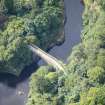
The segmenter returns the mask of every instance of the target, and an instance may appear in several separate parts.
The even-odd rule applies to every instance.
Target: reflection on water
[[[82,16],[83,6],[82,6],[80,1],[82,0],[64,0],[65,2],[65,8],[66,12],[65,10],[66,14],[65,12],[67,18],[65,28],[65,37],[66,35],[65,39],[66,37],[64,44],[63,43],[60,47],[58,46],[54,47],[50,52],[51,55],[53,55],[58,58],[65,61],[63,62],[66,62],[66,60],[69,55],[71,51],[73,46],[78,43],[80,42],[80,37],[82,26]]]
[[[3,74],[5,73],[0,74],[0,105],[25,105],[26,97],[27,99],[28,89],[28,78],[37,68],[37,64],[33,66],[33,64],[31,65],[30,66],[25,68],[25,69],[20,76],[19,78],[18,76],[18,78],[12,75],[8,74]],[[23,92],[25,94],[20,95],[19,96],[19,91]]]

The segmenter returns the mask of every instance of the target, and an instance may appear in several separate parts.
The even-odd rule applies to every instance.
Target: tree
[[[44,6],[58,6],[60,1],[61,0],[45,0],[44,4],[46,5]]]
[[[102,87],[96,87],[90,88],[90,90],[81,94],[80,105],[104,105],[105,103],[105,87],[104,86]]]
[[[4,0],[5,5],[7,9],[8,14],[9,13],[13,13],[14,7],[14,0]]]
[[[87,5],[88,6],[92,4],[93,0],[83,0],[86,6]]]
[[[1,61],[0,65],[1,63],[0,67],[1,65],[0,71],[2,72],[6,72],[11,73],[17,75],[19,75],[25,66],[30,64],[33,61],[32,56],[32,52],[29,50],[27,45],[30,43],[38,43],[38,41],[36,37],[34,35],[29,36],[25,35],[27,36],[24,36],[25,27],[24,29],[24,21],[19,18],[15,18],[17,19],[13,19],[10,23],[9,21],[8,26],[4,31],[0,33],[0,61]]]
[[[8,21],[5,22],[4,27],[3,25],[0,31],[0,71],[4,72],[8,72],[17,75],[19,75],[23,68],[28,65],[33,61],[32,56],[32,52],[28,49],[27,45],[30,44],[38,44],[41,48],[43,43],[45,44],[43,45],[45,50],[53,43],[56,43],[57,39],[55,36],[59,33],[59,27],[61,27],[61,24],[63,19],[59,17],[62,17],[62,13],[61,8],[59,5],[55,7],[53,6],[44,6],[44,1],[46,0],[0,0],[0,7],[1,13],[4,13],[6,8],[7,12],[4,14],[8,16]],[[33,10],[35,12],[33,17],[30,16]],[[1,19],[0,23],[2,21]]]
[[[104,68],[105,70],[105,63],[104,65],[105,59],[105,49],[101,48],[99,51],[99,53],[97,55],[97,65]]]
[[[104,83],[105,75],[105,70],[101,67],[95,66],[97,67],[92,68],[87,71],[87,73],[89,77],[90,82],[92,82],[95,83],[93,82],[100,83]]]
[[[34,22],[35,28],[36,26],[36,31],[37,35],[42,35],[43,38],[43,34],[48,35],[55,34],[59,28],[60,24],[61,24],[61,20],[59,19],[62,14],[61,13],[60,9],[59,8],[49,7],[50,8],[45,8],[43,12],[35,17]]]
[[[39,68],[37,72],[32,75],[30,81],[30,88],[28,100],[26,105],[49,105],[49,104],[53,105],[57,105],[57,87],[58,83],[57,80],[58,82],[58,77],[56,73],[57,72],[52,72],[48,71],[49,67],[44,66],[40,68]]]
[[[0,13],[1,17],[2,15],[7,13],[8,12],[8,8],[6,4],[8,1],[6,3],[6,0],[0,0]],[[11,1],[12,0],[10,0],[10,1]]]

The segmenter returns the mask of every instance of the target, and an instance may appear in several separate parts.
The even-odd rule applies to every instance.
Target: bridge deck
[[[66,74],[66,71],[65,73],[63,62],[62,64],[60,63],[61,61],[49,54],[44,51],[35,45],[28,45],[28,47],[29,47],[31,51],[35,53],[39,56],[47,63],[52,65],[53,67],[62,71]]]

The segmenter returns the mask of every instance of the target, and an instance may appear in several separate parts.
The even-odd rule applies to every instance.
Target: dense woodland
[[[66,66],[65,71],[67,72],[67,76],[60,72],[57,72],[49,66],[45,67],[41,67],[31,76],[30,81],[30,89],[28,98],[27,105],[105,105],[105,0],[84,0],[85,10],[84,8],[83,19],[83,28],[81,36],[81,43],[74,47],[68,59],[68,63]]]
[[[32,53],[28,48],[27,45],[30,44],[35,44],[44,49],[45,50],[53,45],[62,41],[64,39],[59,40],[62,35],[61,34],[60,30],[62,29],[63,25],[63,4],[62,0],[0,0],[0,72],[5,72],[10,73],[15,75],[19,75],[25,66],[29,65],[33,62]]]
[[[84,10],[82,18],[83,18],[83,27],[81,37],[81,42],[77,45],[73,47],[72,52],[68,58],[68,64],[65,65],[65,69],[66,75],[57,69],[57,71],[51,66],[43,66],[38,69],[30,78],[29,88],[29,93],[26,105],[105,105],[105,0],[84,0]],[[44,49],[48,48],[48,46],[52,44],[57,42],[58,35],[59,31],[62,26],[63,14],[63,1],[59,0],[0,0],[0,39],[0,72],[9,72],[18,76],[25,66],[32,63],[32,53],[27,47],[28,44],[35,44],[39,46]]]

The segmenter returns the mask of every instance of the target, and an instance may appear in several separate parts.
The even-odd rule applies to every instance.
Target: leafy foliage
[[[49,67],[41,67],[37,72],[32,75],[30,82],[30,88],[28,101],[27,105],[49,105],[49,104],[53,105],[57,105],[57,90],[58,78],[58,74],[57,76],[56,72],[50,72],[48,71]]]
[[[58,84],[55,85],[55,87],[58,86],[58,91],[56,94],[56,99],[58,103],[56,104],[57,103],[52,104],[50,103],[48,104],[55,105],[105,105],[105,80],[105,23],[104,25],[105,19],[105,7],[104,9],[105,0],[84,0],[85,8],[83,15],[83,29],[81,37],[82,38],[82,42],[73,48],[72,52],[69,58],[68,59],[68,64],[67,64],[65,69],[67,73],[67,75],[66,76],[62,74],[59,73],[58,76]],[[46,82],[42,80],[40,82],[43,87],[44,88],[46,84],[46,88],[47,89],[51,86],[48,86]],[[43,96],[46,95],[46,91],[44,90],[43,92]],[[53,95],[52,90],[51,88],[50,94]],[[34,99],[34,100],[38,100],[35,96]],[[42,81],[45,83],[44,86],[42,82]],[[30,82],[33,80],[35,81],[33,78]],[[48,100],[45,102],[49,102]],[[46,103],[43,105],[47,105]],[[30,104],[28,105],[32,105],[34,104]],[[50,73],[46,74],[49,75]],[[34,88],[37,87],[36,85]],[[36,105],[38,104],[33,103]],[[35,76],[36,78],[38,77],[36,76]],[[57,78],[55,77],[54,77],[55,79]],[[54,86],[53,89],[55,89]],[[31,90],[33,90],[32,87]]]
[[[104,105],[105,103],[105,91],[104,93],[105,87],[100,87],[96,88],[98,87],[92,87],[94,88],[89,88],[91,89],[87,92],[82,93],[81,96],[80,105]]]
[[[105,70],[103,68],[99,67],[95,67],[93,68],[89,70],[88,70],[87,74],[88,73],[89,78],[91,82],[96,82],[103,83],[105,76]]]
[[[58,4],[62,1],[58,1],[57,5],[55,7],[55,0],[51,1],[51,5],[45,5],[44,1],[45,3],[50,2],[46,0],[0,0],[0,14],[4,16],[4,19],[7,15],[8,19],[8,22],[7,20],[0,30],[0,72],[6,72],[11,73],[17,75],[19,75],[25,66],[26,66],[33,62],[32,54],[31,50],[30,52],[27,46],[29,44],[36,44],[46,50],[50,45],[58,43],[57,42],[57,37],[60,35],[56,35],[59,33],[60,29],[62,26],[62,22],[63,18],[60,18],[63,16],[62,11],[63,8]],[[2,22],[2,19],[0,18],[1,19],[0,22]]]
[[[22,19],[23,18],[13,18],[12,21],[8,22],[7,28],[2,32],[0,34],[0,56],[1,64],[3,67],[4,68],[0,68],[0,71],[4,72],[8,72],[13,74],[18,75],[20,74],[22,69],[27,65],[29,65],[32,61],[32,54],[30,50],[28,49],[27,44],[30,43],[37,43],[37,39],[36,36],[33,35],[29,36],[24,36],[25,31],[25,27],[24,22]],[[30,37],[30,41],[29,39]],[[27,53],[27,57],[26,55]]]

